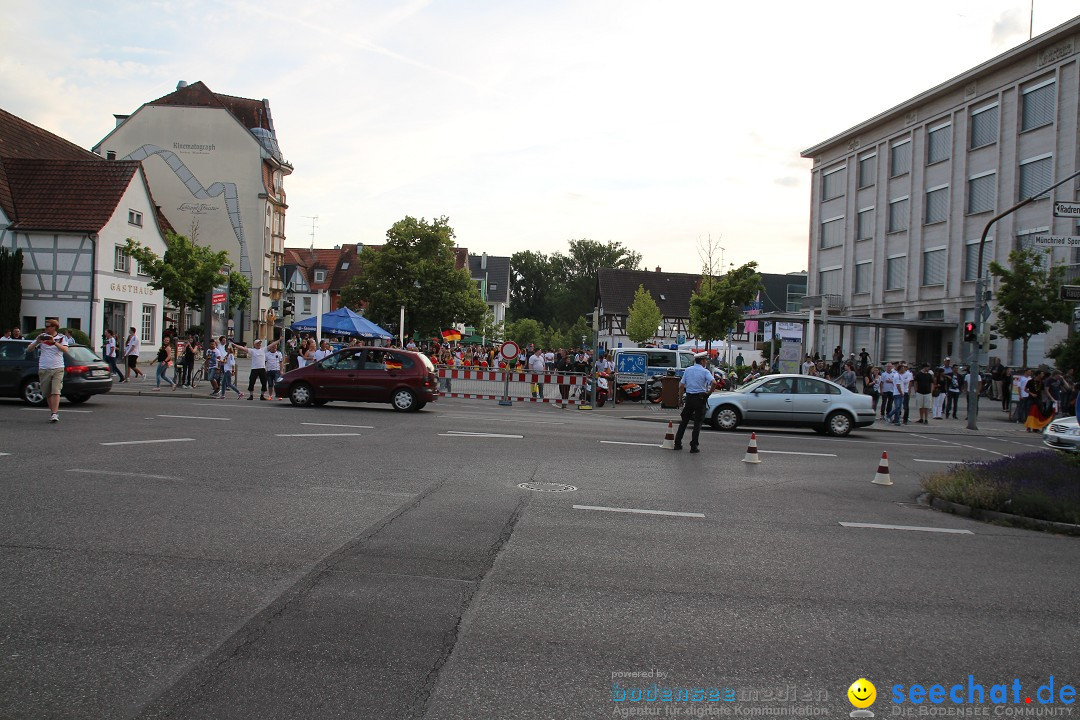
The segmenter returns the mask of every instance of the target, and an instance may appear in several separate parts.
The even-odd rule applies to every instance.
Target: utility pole
[[[983,324],[989,318],[990,310],[983,271],[984,247],[990,228],[999,220],[1013,213],[1080,175],[1080,171],[1077,171],[1039,193],[1031,196],[990,219],[983,230],[978,247],[977,272],[975,299],[974,329],[976,338],[983,336]],[[971,357],[967,395],[968,418],[966,427],[970,430],[977,430],[978,398],[978,386],[980,375],[980,344],[977,339],[971,346]]]

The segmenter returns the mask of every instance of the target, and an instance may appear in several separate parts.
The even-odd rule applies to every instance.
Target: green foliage
[[[230,271],[228,278],[228,291],[227,304],[228,314],[232,315],[235,310],[248,302],[251,292],[251,283],[245,275],[237,271]]]
[[[536,320],[529,318],[523,318],[509,324],[506,329],[506,336],[523,348],[531,343],[535,344],[541,342],[543,333],[543,327]]]
[[[629,339],[639,345],[656,336],[658,327],[662,319],[661,311],[649,292],[644,289],[642,284],[635,292],[634,300],[629,310],[627,329]]]
[[[94,349],[89,336],[81,330],[70,328],[60,328],[57,333],[61,335],[67,334],[71,336],[77,344],[85,346],[89,348]],[[44,328],[38,328],[24,335],[27,339],[34,339],[40,334],[44,332]]]
[[[152,250],[129,238],[127,242],[126,251],[129,256],[141,264],[151,279],[148,284],[155,289],[161,289],[167,299],[176,305],[178,312],[178,332],[183,336],[187,308],[202,310],[207,297],[215,286],[221,283],[222,277],[220,271],[230,264],[228,251],[216,251],[198,244],[194,227],[190,238],[167,230],[166,237],[167,249],[160,259]],[[250,293],[250,284],[244,276],[233,271],[228,278],[232,287],[234,275],[241,279],[236,282],[236,297],[230,287],[230,309],[246,301]]]
[[[751,303],[762,288],[761,276],[756,271],[757,263],[752,261],[719,277],[703,276],[699,290],[692,295],[690,303],[690,328],[692,333],[702,340],[709,341],[724,338],[736,325],[743,313],[743,308]]]
[[[485,339],[488,344],[501,342],[505,336],[506,331],[504,322],[495,323],[494,314],[489,307],[486,311],[480,322],[474,328],[474,334],[480,336]]]
[[[591,346],[593,338],[594,331],[584,316],[578,316],[574,322],[565,332],[570,347],[579,347],[583,344]],[[583,336],[585,339],[584,344],[582,341]]]
[[[21,278],[23,265],[23,255],[20,247],[13,252],[7,248],[0,248],[0,329],[7,330],[20,326],[22,290]]]
[[[1057,368],[1064,372],[1071,368],[1080,372],[1080,334],[1074,333],[1068,338],[1058,343],[1047,352],[1047,356],[1053,359]]]
[[[996,262],[990,263],[989,272],[999,280],[996,296],[996,325],[1000,334],[1011,340],[1023,340],[1023,366],[1027,366],[1028,343],[1031,336],[1047,332],[1053,323],[1069,322],[1071,315],[1071,305],[1058,298],[1065,271],[1062,266],[1043,267],[1044,251],[1033,249],[1017,249],[1009,253],[1009,269]]]
[[[429,222],[422,218],[406,217],[388,229],[386,243],[378,249],[365,248],[358,257],[360,272],[341,292],[342,304],[364,314],[371,321],[384,326],[399,325],[400,307],[405,306],[407,330],[421,337],[435,336],[444,328],[459,323],[475,327],[482,323],[487,307],[466,269],[455,269],[454,232],[445,216]]]

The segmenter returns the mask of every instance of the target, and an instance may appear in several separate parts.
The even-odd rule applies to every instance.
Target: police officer
[[[695,364],[685,370],[680,381],[680,391],[685,393],[681,419],[674,443],[674,450],[682,450],[682,440],[687,426],[692,418],[694,422],[690,445],[690,453],[699,453],[699,435],[705,412],[707,400],[712,391],[714,380],[713,376],[705,367],[708,357],[705,352],[695,356]]]

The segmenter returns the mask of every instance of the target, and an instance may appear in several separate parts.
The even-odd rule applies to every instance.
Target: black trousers
[[[249,393],[253,392],[256,379],[259,379],[261,386],[261,393],[265,394],[267,384],[266,373],[265,369],[258,368],[256,369],[251,369],[249,375],[249,383],[248,387]]]
[[[675,438],[675,445],[680,445],[688,425],[692,419],[694,423],[690,443],[691,448],[698,448],[700,430],[704,418],[708,396],[708,392],[698,394],[686,394],[684,406],[681,415],[681,420]]]

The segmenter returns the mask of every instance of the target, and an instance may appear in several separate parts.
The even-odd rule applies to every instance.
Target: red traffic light
[[[966,322],[964,326],[964,342],[975,342],[977,338],[976,326],[974,322]]]

